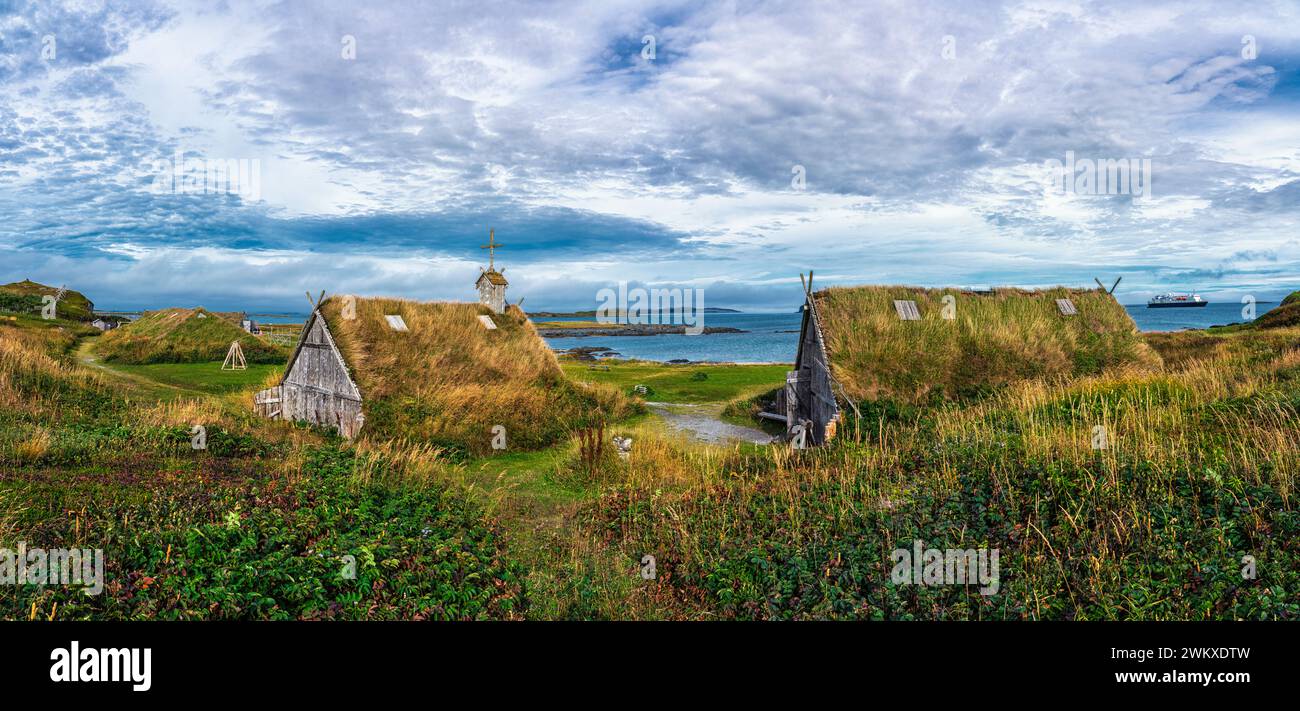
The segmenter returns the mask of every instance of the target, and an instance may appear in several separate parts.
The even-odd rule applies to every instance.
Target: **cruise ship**
[[[1166,293],[1152,298],[1148,301],[1147,308],[1154,308],[1202,307],[1207,306],[1209,302],[1203,299],[1200,295],[1195,293],[1189,294],[1182,294]]]

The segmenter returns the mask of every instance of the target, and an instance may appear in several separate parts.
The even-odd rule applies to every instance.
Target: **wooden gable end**
[[[814,297],[806,300],[800,334],[800,342],[794,370],[787,376],[788,389],[797,401],[793,406],[787,405],[796,418],[810,420],[812,424],[809,434],[812,444],[822,444],[834,437],[839,414],[839,407],[834,395],[834,384],[819,316]]]
[[[286,369],[282,384],[291,384],[361,402],[361,392],[349,373],[345,361],[330,332],[325,318],[315,310],[306,324]]]

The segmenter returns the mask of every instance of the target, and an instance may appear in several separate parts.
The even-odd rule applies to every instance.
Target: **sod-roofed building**
[[[361,393],[334,339],[320,307],[310,315],[292,352],[279,385],[256,394],[255,403],[258,413],[269,418],[300,421],[332,428],[348,439],[357,435],[364,424]]]
[[[231,343],[237,341],[249,363],[282,363],[287,350],[282,346],[265,341],[241,329],[236,320],[220,313],[197,307],[193,308],[170,308],[146,312],[139,318],[107,331],[95,346],[96,354],[105,361],[125,364],[190,363],[222,361],[230,349]]]
[[[820,445],[834,438],[845,411],[862,402],[886,400],[913,403],[978,394],[1015,381],[1057,375],[1084,375],[1127,364],[1153,364],[1159,359],[1142,341],[1128,312],[1107,291],[1059,288],[1040,290],[1002,288],[984,292],[899,286],[832,287],[806,295],[796,364],[777,400],[777,415],[785,416],[787,429],[803,426],[807,444]]]
[[[310,315],[279,385],[256,394],[256,409],[262,416],[307,422],[335,429],[344,436],[418,441],[479,455],[502,447],[514,450],[543,447],[623,404],[606,394],[571,383],[564,375],[555,356],[517,305],[497,315],[487,305],[336,296],[327,299]]]

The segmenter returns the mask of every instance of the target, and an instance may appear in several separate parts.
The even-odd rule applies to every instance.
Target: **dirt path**
[[[94,353],[94,339],[86,338],[78,346],[75,355],[79,363],[106,375],[138,395],[163,399],[170,399],[183,396],[192,397],[205,395],[203,392],[153,380],[140,375],[119,370],[98,361]]]
[[[698,440],[709,443],[720,443],[734,441],[741,441],[759,444],[769,444],[773,436],[759,429],[724,422],[721,418],[721,412],[725,403],[688,404],[647,402],[653,412],[660,416],[670,428],[691,433]]]

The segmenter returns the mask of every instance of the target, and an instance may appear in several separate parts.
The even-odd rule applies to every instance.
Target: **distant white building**
[[[106,319],[98,318],[91,322],[92,326],[102,331],[106,331],[115,328],[119,325],[117,322],[105,320]]]

